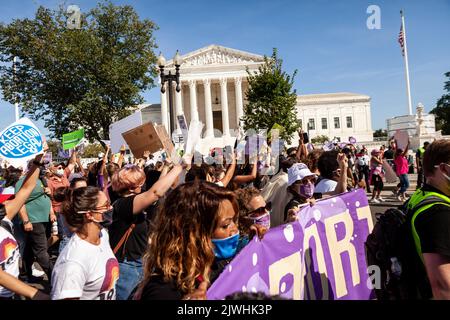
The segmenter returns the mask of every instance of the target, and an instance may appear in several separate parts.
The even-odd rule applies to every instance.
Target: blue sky
[[[132,5],[141,17],[153,20],[160,28],[155,34],[158,46],[157,55],[161,50],[167,59],[171,58],[177,49],[183,54],[211,44],[217,44],[254,53],[270,55],[273,47],[277,47],[287,72],[298,69],[295,85],[298,94],[344,92],[355,92],[371,96],[372,123],[373,129],[386,128],[386,118],[407,114],[407,102],[405,86],[404,66],[397,38],[400,27],[400,8],[405,11],[413,109],[421,101],[427,111],[431,110],[442,93],[445,79],[444,73],[450,70],[450,43],[447,39],[450,32],[450,0],[432,0],[428,1],[410,0],[371,1],[359,0],[312,0],[308,1],[290,0],[275,1],[257,0],[231,0],[227,1],[207,0],[178,1],[140,0],[121,0],[112,3]],[[14,19],[33,17],[38,4],[55,9],[62,1],[50,0],[37,0],[9,1],[0,0],[0,21],[7,23]],[[381,30],[369,30],[365,24],[370,14],[366,13],[367,7],[372,4],[381,7]],[[12,105],[0,100],[0,129],[14,121],[14,110]],[[159,103],[159,90],[155,88],[143,93],[146,103]],[[65,3],[79,5],[82,11],[87,11],[95,5],[95,1],[73,0]],[[38,122],[38,126],[43,129],[42,124]]]

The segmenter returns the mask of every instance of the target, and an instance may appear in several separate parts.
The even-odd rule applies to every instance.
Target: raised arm
[[[409,148],[410,142],[408,138],[408,142],[405,148],[405,150],[404,150],[402,155],[405,156],[407,155]]]
[[[70,171],[71,173],[74,169],[75,165],[77,161],[77,158],[78,152],[74,149],[68,163],[67,167]]]
[[[117,163],[120,168],[122,167],[124,160],[125,154],[126,148],[125,150],[125,145],[122,145]]]
[[[33,164],[27,174],[21,187],[15,195],[15,198],[12,200],[5,201],[4,206],[5,204],[6,216],[11,220],[16,215],[29,197],[36,185],[36,180],[38,179],[40,171],[39,169],[40,165],[39,164],[43,157],[43,153],[35,157]]]
[[[236,166],[236,156],[233,151],[232,156],[232,162],[228,168],[226,174],[224,178],[220,180],[225,188],[226,187],[227,187],[229,183],[232,179],[233,178]]]
[[[253,181],[257,178],[257,161],[255,158],[255,162],[252,167],[252,171],[250,175],[243,175],[235,176],[233,180],[233,182],[237,183],[238,184],[249,183]]]
[[[300,162],[308,155],[308,151],[305,144],[304,143],[303,134],[303,130],[299,130],[299,145],[297,149],[296,158],[297,161]]]
[[[148,207],[162,197],[172,185],[181,173],[185,167],[184,165],[176,165],[167,175],[159,179],[149,190],[138,195],[134,198],[133,205],[133,214],[138,214],[143,210]]]

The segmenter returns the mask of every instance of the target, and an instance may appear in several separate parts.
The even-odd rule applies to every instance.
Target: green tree
[[[450,72],[448,72],[444,75],[449,78],[449,80],[445,82],[444,89],[446,92],[437,102],[435,108],[429,112],[435,115],[436,123],[436,130],[442,130],[443,135],[450,135],[450,76]]]
[[[245,130],[252,129],[257,130],[266,129],[269,131],[276,122],[284,128],[280,137],[290,143],[293,135],[299,127],[296,115],[296,104],[297,98],[296,91],[292,89],[294,80],[297,70],[291,76],[282,70],[282,60],[277,57],[277,51],[274,47],[271,58],[264,56],[264,64],[260,66],[258,71],[253,74],[247,69],[249,88],[246,94],[247,102],[244,112],[243,121]]]
[[[130,114],[136,105],[143,102],[140,92],[154,86],[156,56],[153,51],[156,47],[153,34],[157,27],[152,21],[147,19],[141,20],[133,8],[129,5],[116,6],[109,2],[103,1],[81,17],[81,25],[79,29],[67,29],[67,14],[62,5],[56,11],[39,6],[33,19],[17,19],[6,25],[0,24],[0,83],[4,98],[12,103],[18,99],[24,112],[36,120],[43,119],[52,136],[60,139],[62,134],[83,127],[89,140],[109,140],[109,127],[111,123]],[[18,58],[15,73],[12,64],[14,57]]]
[[[320,136],[316,136],[316,137],[311,139],[311,142],[314,144],[322,144],[328,141],[330,141],[329,137],[325,135],[318,135]]]
[[[373,136],[374,137],[387,137],[388,134],[387,131],[388,130],[378,129],[374,131]]]
[[[99,153],[104,153],[105,151],[101,144],[97,143],[94,143],[87,145],[83,151],[80,155],[81,157],[86,158],[97,158]]]

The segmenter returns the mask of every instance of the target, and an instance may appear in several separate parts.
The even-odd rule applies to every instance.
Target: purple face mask
[[[268,212],[260,216],[256,217],[250,215],[250,216],[247,217],[252,220],[253,220],[253,223],[256,224],[260,225],[268,229],[270,228],[270,217],[271,211]]]
[[[315,186],[313,183],[306,183],[308,184],[304,184],[300,185],[299,192],[299,194],[307,198],[312,198],[313,194],[314,194]]]

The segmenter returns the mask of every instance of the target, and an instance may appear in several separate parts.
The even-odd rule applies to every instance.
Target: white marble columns
[[[234,77],[235,88],[236,106],[237,126],[238,128],[241,127],[241,121],[240,120],[243,115],[243,108],[242,89],[242,78],[238,77]]]
[[[198,109],[196,91],[196,81],[194,80],[189,80],[190,98],[190,110],[191,120],[195,120],[197,121],[199,120]]]
[[[213,114],[211,100],[211,80],[209,79],[203,79],[204,90],[205,98],[205,107],[206,129],[206,137],[212,137],[214,136],[213,123]]]
[[[227,78],[221,78],[220,80],[221,94],[221,99],[222,115],[222,119],[223,135],[228,136],[230,135],[229,126],[229,110],[228,106],[227,85]]]

